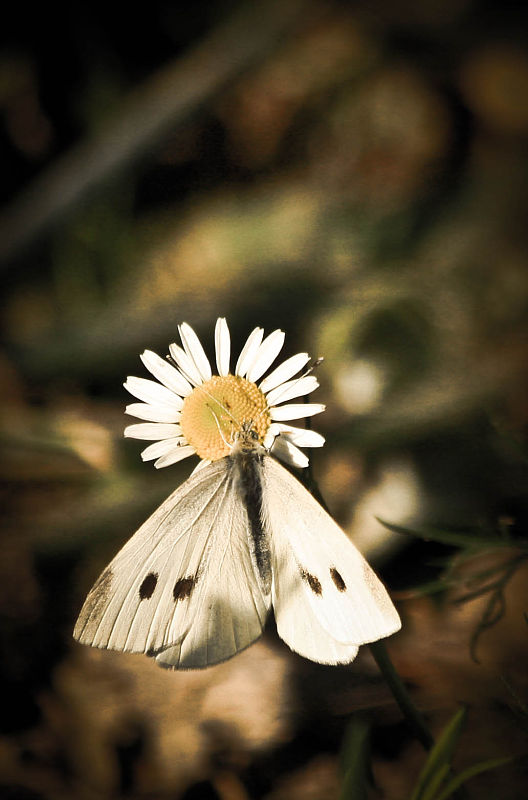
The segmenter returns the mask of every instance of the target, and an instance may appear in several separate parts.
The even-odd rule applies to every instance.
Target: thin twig
[[[238,75],[266,55],[307,9],[309,0],[268,0],[264,2],[245,4],[226,22],[222,24],[188,53],[163,68],[125,98],[111,118],[94,133],[83,140],[39,177],[0,216],[0,264],[15,256],[31,241],[46,232],[93,190],[137,160],[178,125],[188,120],[190,115]]]

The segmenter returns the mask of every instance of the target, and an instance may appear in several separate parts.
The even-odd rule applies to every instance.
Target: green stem
[[[421,743],[425,750],[430,750],[434,743],[433,737],[428,729],[422,716],[411,700],[410,696],[394,666],[388,654],[383,641],[376,641],[369,645],[372,654],[400,709],[417,740]]]

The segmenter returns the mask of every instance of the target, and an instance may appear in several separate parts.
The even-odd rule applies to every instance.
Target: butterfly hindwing
[[[225,660],[250,644],[261,635],[270,604],[259,583],[247,539],[249,526],[246,510],[233,489],[229,459],[223,459],[197,472],[172,494],[125,545],[102,574],[90,592],[80,613],[74,635],[81,642],[98,647],[159,655],[159,661],[175,667],[199,667]]]
[[[279,634],[293,650],[322,663],[342,663],[353,660],[358,645],[390,635],[400,628],[400,619],[383,585],[363,557],[334,521],[297,479],[270,456],[263,459],[263,514],[272,545],[273,559],[273,604]]]

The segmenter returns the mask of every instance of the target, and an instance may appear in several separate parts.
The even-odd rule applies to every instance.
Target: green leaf
[[[421,796],[421,800],[435,800],[437,793],[445,779],[448,777],[450,770],[450,763],[445,763],[439,767],[435,774],[431,778],[428,784],[425,788]]]
[[[369,766],[369,739],[370,729],[366,721],[362,717],[358,716],[353,718],[347,727],[341,751],[341,758],[343,777],[339,800],[366,800]]]
[[[432,527],[425,527],[417,529],[411,529],[395,524],[389,523],[378,517],[375,518],[388,529],[394,532],[408,536],[413,536],[429,541],[435,541],[443,544],[462,548],[466,548],[470,547],[479,549],[483,549],[491,546],[496,548],[507,547],[511,547],[511,542],[505,540],[501,537],[497,535],[491,535],[488,533],[477,529],[460,531],[439,529]]]
[[[442,577],[416,586],[413,586],[411,590],[414,596],[424,596],[436,594],[439,594],[448,590],[454,582]]]
[[[447,800],[465,782],[476,775],[499,767],[514,760],[514,756],[506,756],[504,757],[499,757],[480,762],[466,769],[462,772],[451,779],[446,787],[438,794],[434,800]]]
[[[454,715],[444,728],[432,749],[426,761],[419,778],[411,800],[424,800],[426,789],[433,780],[436,780],[435,776],[439,770],[444,770],[446,765],[450,764],[455,748],[458,742],[467,713],[465,708],[461,708]]]

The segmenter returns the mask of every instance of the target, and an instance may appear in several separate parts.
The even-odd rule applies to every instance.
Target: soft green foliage
[[[446,591],[449,587],[463,588],[454,601],[458,604],[464,603],[485,595],[490,595],[470,641],[470,650],[473,660],[477,662],[476,648],[480,635],[486,630],[494,626],[504,615],[506,608],[505,590],[508,583],[520,567],[528,558],[528,540],[518,538],[513,540],[505,526],[499,526],[495,529],[485,529],[447,530],[439,528],[427,527],[412,530],[380,520],[391,531],[407,535],[412,535],[426,540],[460,548],[459,552],[449,560],[442,575],[437,579],[417,587],[416,591],[421,594],[432,594]],[[482,554],[499,554],[505,551],[505,556],[484,569],[474,569],[470,578],[461,575],[459,569],[461,565]]]
[[[423,767],[410,800],[446,800],[454,795],[467,780],[478,774],[498,767],[511,761],[511,756],[488,759],[471,766],[456,776],[452,776],[452,763],[463,729],[467,714],[466,709],[462,708],[456,712],[444,728],[430,753]]]
[[[509,763],[513,760],[511,756],[506,756],[486,760],[473,765],[458,775],[450,779],[438,794],[427,796],[428,800],[446,800],[454,795],[457,790],[467,781],[471,778],[479,774],[499,767]]]
[[[442,732],[430,753],[422,769],[412,796],[410,800],[432,800],[430,789],[438,784],[438,773],[442,774],[442,779],[446,776],[451,764],[452,758],[460,737],[467,713],[465,709],[460,709],[454,715]]]

